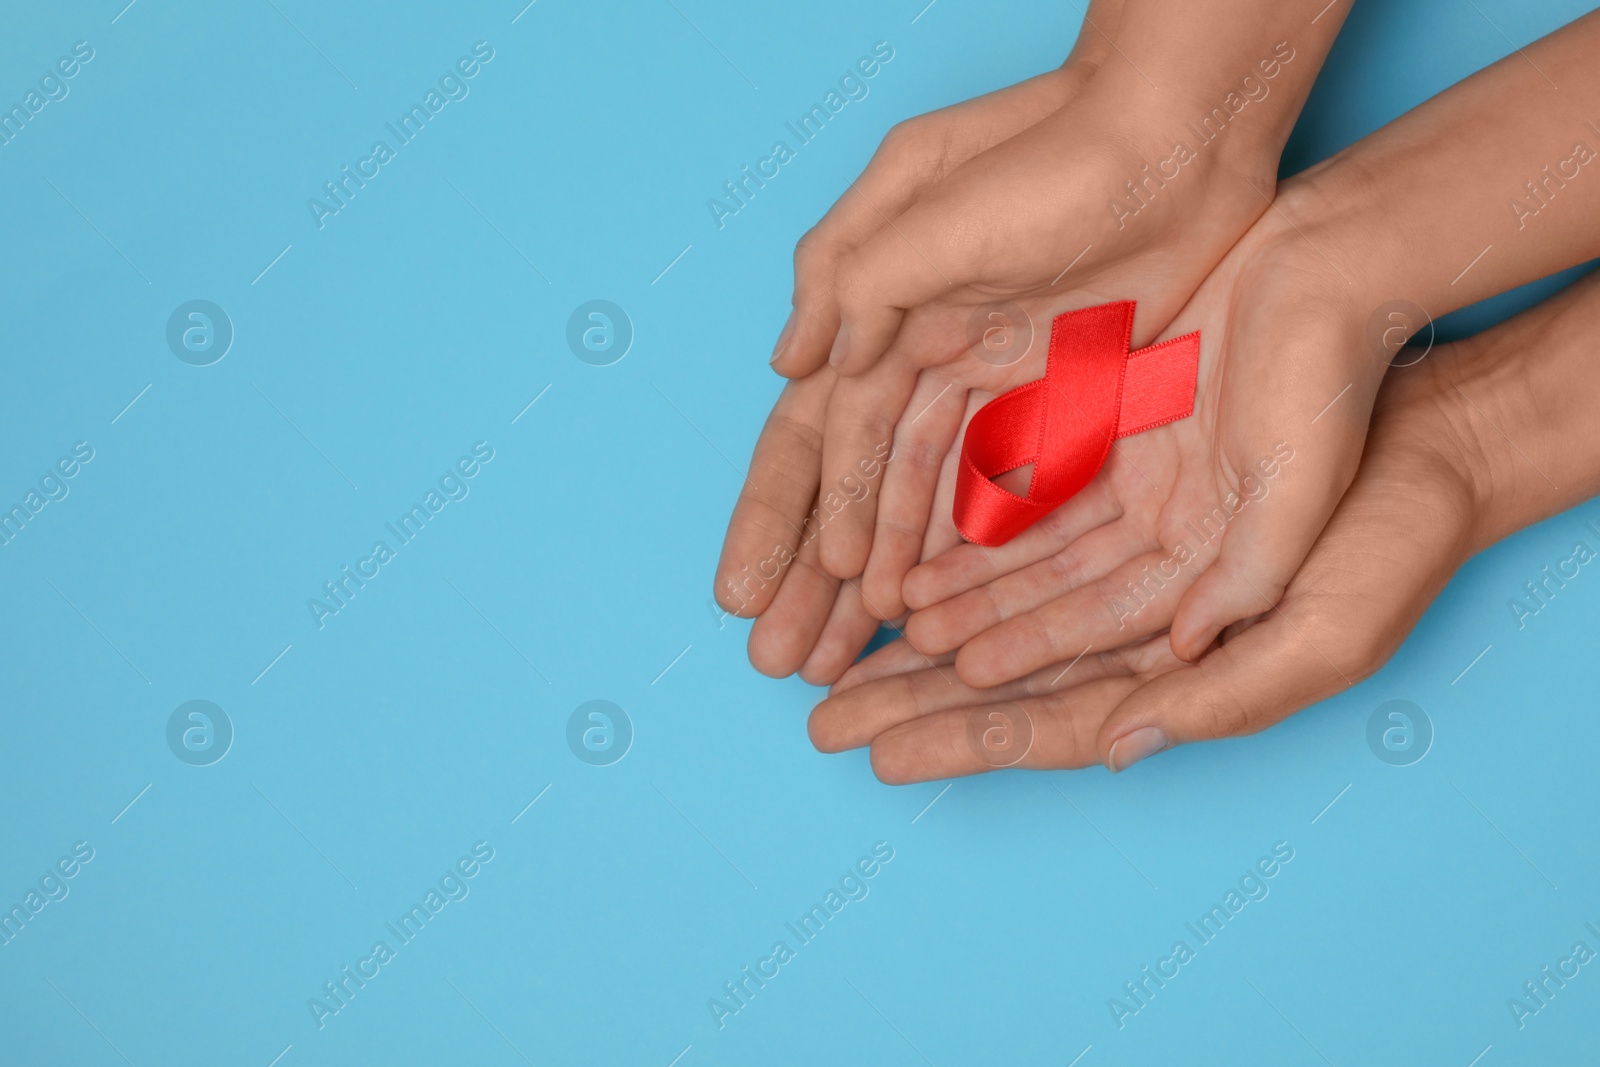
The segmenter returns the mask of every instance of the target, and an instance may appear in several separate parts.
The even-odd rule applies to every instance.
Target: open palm
[[[1364,346],[1365,317],[1356,314],[1335,267],[1274,217],[1257,225],[1214,272],[1166,333],[1201,332],[1201,362],[1195,412],[1190,418],[1119,441],[1096,480],[1046,520],[999,549],[963,544],[920,565],[903,582],[904,598],[916,610],[905,627],[912,646],[931,657],[959,649],[956,671],[971,686],[993,686],[1089,651],[1115,648],[1169,629],[1172,648],[1181,659],[1196,659],[1227,625],[1268,610],[1275,604],[1354,474],[1373,398],[1384,367]],[[886,476],[874,557],[889,553],[887,537],[906,520],[898,502],[917,495],[910,483],[926,484],[926,473],[901,463],[898,453]],[[964,371],[974,360],[962,360],[945,374],[987,385],[991,370]],[[948,486],[932,512],[946,522]]]

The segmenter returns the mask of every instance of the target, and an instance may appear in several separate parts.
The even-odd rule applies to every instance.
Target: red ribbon
[[[1182,419],[1192,414],[1198,372],[1199,332],[1192,333],[1135,351],[1129,350],[1135,303],[1120,301],[1061,314],[1053,320],[1045,377],[1016,388],[990,401],[972,417],[964,438],[953,511],[955,525],[968,542],[999,547],[1047,515],[1087,485],[1100,470],[1114,440]],[[996,485],[991,478],[1029,464],[1034,465],[1027,497],[1020,497]]]

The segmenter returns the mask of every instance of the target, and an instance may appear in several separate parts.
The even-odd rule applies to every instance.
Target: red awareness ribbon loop
[[[1016,388],[987,403],[971,419],[964,438],[953,511],[955,526],[968,541],[991,547],[1003,545],[1079,492],[1100,470],[1115,440],[1188,417],[1193,411],[1199,359],[1198,331],[1135,351],[1129,350],[1135,302],[1120,301],[1061,314],[1053,320],[1045,377]],[[996,485],[991,478],[1029,464],[1034,465],[1027,497],[1020,497]]]

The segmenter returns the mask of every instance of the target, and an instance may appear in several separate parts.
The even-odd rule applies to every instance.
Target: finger
[[[792,379],[804,378],[823,364],[840,322],[838,307],[833,295],[834,275],[839,259],[849,251],[852,243],[819,233],[820,225],[800,238],[796,246],[793,259],[794,284],[790,312],[776,339],[768,364],[778,373]]]
[[[994,688],[978,689],[965,685],[945,667],[937,665],[885,675],[834,692],[814,709],[808,727],[814,744],[822,751],[831,752],[864,746],[886,730],[924,716],[955,708],[971,708],[1057,695],[1111,677],[1132,676],[1163,657],[1176,663],[1165,643],[1157,641],[1138,648],[1088,657],[1071,664],[1056,664],[1027,677]]]
[[[901,637],[852,664],[833,684],[829,696],[838,695],[861,684],[893,675],[937,667],[944,668],[947,675],[954,675],[949,667],[954,661],[954,654],[931,658],[917,651]]]
[[[942,376],[920,375],[904,417],[895,428],[892,460],[884,470],[870,552],[862,580],[863,588],[874,606],[893,618],[905,613],[901,587],[906,574],[922,556],[940,474],[961,426],[966,392]]]
[[[880,621],[866,610],[862,602],[859,587],[847,581],[841,585],[832,610],[812,650],[799,670],[800,677],[809,684],[820,686],[831,685],[849,668],[879,629]]]
[[[1228,642],[1212,649],[1196,662],[1156,678],[1132,692],[1111,712],[1099,733],[1097,748],[1101,761],[1114,772],[1121,771],[1147,757],[1175,745],[1253,733],[1275,723],[1299,709],[1347,688],[1353,680],[1318,648],[1319,628],[1308,618],[1297,625],[1277,611]]]
[[[724,609],[742,617],[758,616],[772,602],[801,537],[803,523],[816,497],[821,459],[821,430],[835,377],[827,370],[785,386],[756,443],[750,467],[726,533],[714,583],[716,599]]]
[[[1087,650],[1104,651],[1146,637],[1168,627],[1181,594],[1194,581],[1190,573],[1174,564],[1171,555],[1156,549],[1133,557],[1104,576],[1041,607],[996,625],[968,641],[957,655],[956,672],[965,683],[979,687],[998,685],[1057,661],[1069,660]]]
[[[819,488],[821,561],[827,571],[839,578],[856,578],[864,570],[870,551],[881,482],[882,463],[891,451],[895,427],[906,407],[917,382],[917,372],[902,364],[885,360],[866,375],[837,383],[830,398],[823,437],[821,479]]]
[[[823,564],[841,578],[864,573],[870,553],[881,486],[876,497],[862,498],[859,473],[872,473],[890,435],[899,436],[907,424],[912,396],[923,380],[918,371],[922,364],[910,355],[898,358],[892,353],[860,379],[838,383],[830,408],[825,436],[823,485],[839,489],[825,517],[831,519],[838,507],[846,507],[850,514],[823,538]],[[918,308],[909,316],[905,336],[922,352],[942,351],[941,345],[961,351],[960,344],[949,339],[962,336],[957,320],[946,308]],[[898,588],[882,603],[885,618],[903,614]],[[872,590],[865,597],[869,607],[881,603]],[[924,407],[920,403],[908,420],[914,423]]]
[[[986,701],[984,693],[961,684],[947,667],[929,667],[922,670],[893,674],[852,687],[819,703],[808,720],[808,731],[813,745],[821,752],[837,752],[864,746],[885,729],[912,718],[946,708]]]
[[[956,649],[987,629],[1036,609],[1102,578],[1131,557],[1150,547],[1134,528],[1123,522],[1114,522],[1091,531],[1056,554],[912,614],[905,627],[907,637],[916,648],[932,656]]]
[[[801,238],[795,249],[793,310],[777,340],[771,362],[778,372],[792,378],[808,375],[824,365],[840,327],[840,312],[835,293],[836,273],[841,260],[913,203],[918,195],[940,175],[935,153],[944,148],[939,142],[914,135],[904,136],[890,132],[864,170],[812,230]]]
[[[886,784],[904,784],[987,772],[1012,766],[1030,769],[1065,769],[1086,767],[1099,761],[1095,742],[1103,721],[1120,700],[1140,684],[1135,677],[1106,678],[1048,696],[936,711],[901,723],[882,732],[872,741],[871,758],[875,774]]]
[[[894,339],[880,358],[898,360],[919,370],[961,362],[956,376],[969,385],[1009,381],[1014,375],[1025,382],[1027,370],[1034,364],[1013,371],[994,370],[963,358],[973,351],[973,340],[968,336],[973,310],[961,304],[933,301],[908,310]]]
[[[836,271],[835,296],[839,303],[841,324],[828,358],[831,365],[842,374],[853,376],[866,372],[893,343],[908,310],[924,304],[972,280],[982,256],[981,247],[989,228],[961,203],[972,199],[933,195],[914,204],[840,261]]]
[[[809,657],[829,618],[838,596],[839,581],[821,569],[817,559],[817,539],[812,537],[800,543],[797,555],[789,564],[768,607],[758,616],[749,636],[748,653],[751,663],[760,672],[772,677],[786,677],[796,672]]]
[[[1225,495],[1212,515],[1225,526],[1218,555],[1185,595],[1172,621],[1173,649],[1186,660],[1196,660],[1226,626],[1276,605],[1315,543],[1355,475],[1366,430],[1363,425],[1330,427],[1313,446],[1297,449],[1288,442],[1279,442],[1280,451],[1266,451],[1258,463],[1265,465],[1244,474],[1236,491]],[[1353,407],[1358,399],[1346,398]]]
[[[925,534],[920,559],[926,561],[950,551],[965,542],[954,524],[954,499],[960,464],[960,452],[959,443],[973,414],[992,398],[991,394],[973,389],[968,395],[966,409],[956,438],[941,465],[927,530]],[[904,580],[902,580],[902,598],[904,595]]]
[[[775,349],[774,366],[788,377],[804,376],[822,365],[837,335],[840,319],[832,287],[839,259],[889,223],[956,165],[1033,124],[1061,107],[1078,91],[1095,49],[1082,39],[1074,49],[1086,62],[1042,74],[1020,83],[899,125],[885,137],[864,172],[797,247],[795,309]],[[1115,21],[1117,2],[1096,0],[1106,11],[1096,16],[1102,26]]]
[[[1107,489],[1109,482],[1097,478],[1091,485],[1011,541],[996,548],[964,543],[927,559],[909,572],[902,584],[907,605],[915,610],[924,609],[971,589],[1055,555],[1095,529],[1116,520],[1121,514],[1121,508]]]

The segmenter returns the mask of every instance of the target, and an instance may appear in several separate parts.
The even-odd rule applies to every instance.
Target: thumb
[[[1211,650],[1197,662],[1154,678],[1126,697],[1100,727],[1097,744],[1102,763],[1117,773],[1156,753],[1181,744],[1244,735],[1265,729],[1307,705],[1348,688],[1353,680],[1320,653],[1307,636],[1276,611],[1234,639]]]
[[[1309,553],[1356,475],[1366,434],[1365,411],[1359,404],[1367,395],[1348,399],[1351,417],[1310,428],[1314,434],[1295,443],[1251,444],[1243,475],[1200,525],[1207,530],[1220,529],[1221,540],[1216,557],[1179,601],[1171,627],[1171,648],[1181,659],[1195,661],[1227,626],[1269,610],[1278,602]],[[1365,382],[1347,388],[1366,391]]]

